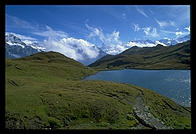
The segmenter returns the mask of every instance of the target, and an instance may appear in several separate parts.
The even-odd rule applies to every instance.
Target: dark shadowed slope
[[[123,52],[117,55],[111,56],[113,55],[107,55],[103,57],[95,62],[89,65],[89,67],[106,70],[109,69],[121,69],[125,68],[146,69],[190,69],[190,40],[186,42],[175,45],[166,47],[161,45],[157,45],[156,47],[147,47],[141,48],[136,46],[126,50]]]

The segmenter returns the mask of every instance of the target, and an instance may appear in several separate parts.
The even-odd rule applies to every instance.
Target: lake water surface
[[[112,81],[116,82],[133,84],[139,86],[146,88],[148,88],[167,97],[184,106],[190,106],[191,104],[191,88],[190,84],[191,80],[190,75],[190,70],[144,70],[128,69],[123,69],[125,70],[104,71],[98,72],[97,74],[86,77],[84,80],[90,80],[94,79],[99,80]]]

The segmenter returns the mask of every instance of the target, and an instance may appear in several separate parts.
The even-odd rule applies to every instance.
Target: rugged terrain
[[[153,129],[178,129],[191,128],[191,109],[178,105],[173,101],[148,89],[128,84],[123,84],[112,82],[107,82],[95,80],[81,80],[86,76],[96,73],[94,69],[84,66],[80,63],[73,60],[59,53],[53,52],[41,52],[30,56],[18,59],[6,59],[6,128],[23,129]]]

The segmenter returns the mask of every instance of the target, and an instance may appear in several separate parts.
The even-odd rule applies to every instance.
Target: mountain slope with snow
[[[42,51],[52,51],[59,52],[65,55],[66,56],[78,61],[84,64],[84,65],[88,65],[92,63],[101,58],[107,54],[107,52],[118,52],[117,54],[122,53],[123,51],[133,47],[133,46],[142,47],[153,47],[157,45],[158,44],[165,46],[175,45],[175,44],[184,42],[188,40],[190,40],[190,34],[180,38],[174,39],[163,39],[154,41],[148,40],[144,40],[130,41],[124,44],[120,45],[118,45],[119,47],[112,48],[112,47],[108,50],[107,51],[103,48],[100,48],[93,44],[87,41],[82,39],[78,39],[70,37],[66,37],[59,40],[44,40],[41,44],[43,45],[40,45],[36,39],[22,35],[13,33],[6,32],[6,57],[9,58],[18,58],[31,55]],[[119,49],[122,47],[124,49]]]
[[[127,47],[131,47],[135,46],[140,47],[153,47],[157,45],[158,44],[160,44],[164,46],[176,45],[176,44],[184,42],[190,40],[190,34],[182,37],[180,37],[176,39],[169,39],[167,38],[153,41],[151,40],[142,40],[130,41],[125,44]]]
[[[24,43],[21,39],[17,37],[13,34],[6,34],[5,40],[6,50],[6,57],[9,58],[18,58],[31,55],[45,50],[46,49],[37,45],[39,44],[31,43],[33,44],[28,44],[28,45]]]
[[[25,36],[13,33],[6,33],[6,40],[5,38],[6,44],[6,57],[9,58],[18,58],[31,55],[42,51],[54,51],[59,52],[65,55],[66,56],[78,61],[84,64],[85,65],[87,65],[106,55],[107,54],[95,45],[88,42],[82,39],[68,38],[64,38],[58,41],[52,41],[48,40],[43,42],[44,46],[44,47],[40,45],[37,41],[28,40],[26,36],[26,38],[24,38]]]

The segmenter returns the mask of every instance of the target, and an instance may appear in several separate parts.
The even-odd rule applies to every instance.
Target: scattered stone
[[[150,128],[155,129],[171,129],[170,127],[166,126],[165,126],[163,122],[156,118],[151,114],[148,106],[144,105],[142,98],[142,93],[141,93],[136,97],[137,103],[134,103],[133,106],[133,111],[134,115],[139,122],[143,125]]]

